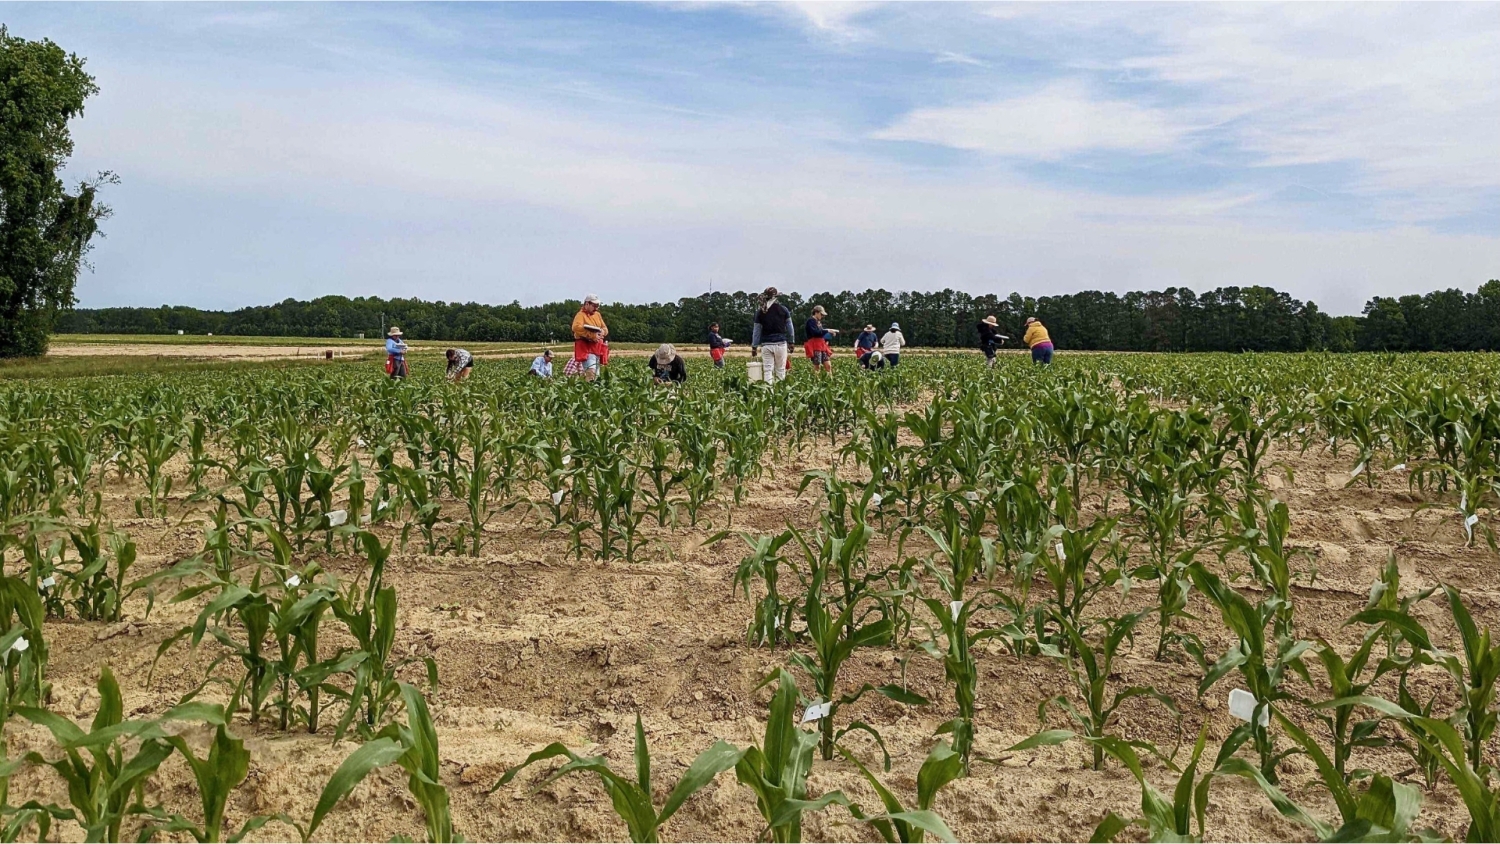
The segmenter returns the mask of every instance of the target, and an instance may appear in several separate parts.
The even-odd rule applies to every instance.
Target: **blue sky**
[[[1267,283],[1341,314],[1357,312],[1369,296],[1477,286],[1500,269],[1500,4],[592,4],[0,4],[0,18],[17,36],[50,38],[85,57],[102,90],[75,127],[75,175],[110,168],[122,178],[107,198],[116,210],[78,288],[82,306],[181,304],[230,307],[331,293],[530,303],[601,293],[607,300],[662,301],[715,289],[942,289],[1009,294]]]

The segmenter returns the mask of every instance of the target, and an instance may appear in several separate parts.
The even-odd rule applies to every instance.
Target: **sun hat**
[[[402,336],[402,332],[400,328],[396,326],[391,326],[388,332],[388,336]]]
[[[593,304],[598,305],[601,303],[599,297],[595,294],[589,294],[583,299],[583,304]]]
[[[549,349],[545,349],[543,353],[543,357],[553,357],[553,351]]]
[[[992,326],[998,326],[998,320],[994,315],[990,315],[985,318],[981,321]]]
[[[1028,325],[1038,321],[1036,317],[1032,316],[1033,317],[1027,317],[1024,323]]]
[[[875,326],[872,324],[867,324],[862,330],[872,332],[876,330]]]
[[[812,309],[812,314],[826,314],[827,312],[823,306],[819,305],[815,305]]]
[[[898,322],[893,322],[891,325],[890,330],[895,330],[899,331],[900,327]]]
[[[675,347],[671,344],[661,344],[652,357],[658,365],[665,366],[676,356]]]

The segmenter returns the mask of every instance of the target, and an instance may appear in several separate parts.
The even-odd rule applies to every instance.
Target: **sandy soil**
[[[487,797],[485,791],[505,769],[550,741],[561,740],[580,752],[605,753],[620,770],[630,770],[633,719],[644,717],[661,799],[688,763],[716,738],[742,745],[761,741],[768,691],[755,685],[787,655],[742,644],[751,604],[731,591],[731,576],[744,547],[738,538],[706,547],[703,538],[724,526],[766,532],[814,522],[818,508],[794,497],[802,471],[827,465],[829,451],[807,451],[752,488],[748,502],[732,513],[721,508],[697,528],[649,529],[651,544],[635,564],[571,559],[566,535],[551,534],[518,510],[492,521],[479,559],[399,554],[387,573],[400,595],[399,653],[436,658],[442,685],[431,697],[458,831],[471,840],[619,840],[626,833],[593,777],[573,777],[530,793],[541,771]],[[1375,488],[1345,487],[1350,461],[1325,454],[1272,453],[1294,475],[1271,481],[1293,512],[1293,539],[1316,555],[1317,579],[1298,589],[1297,617],[1304,634],[1350,644],[1341,622],[1360,607],[1388,552],[1398,554],[1407,590],[1446,581],[1462,587],[1483,623],[1496,623],[1492,551],[1467,548],[1454,510],[1425,509],[1400,475],[1381,474]],[[935,807],[964,840],[1085,840],[1107,809],[1131,817],[1139,811],[1139,789],[1118,765],[1094,773],[1080,745],[1009,754],[1003,750],[1038,729],[1037,704],[1070,688],[1063,667],[1049,658],[1013,658],[994,645],[980,650],[979,752],[998,759],[944,790]],[[98,665],[111,664],[125,689],[127,713],[157,713],[198,684],[215,652],[176,650],[150,673],[157,644],[196,614],[196,607],[159,603],[147,619],[143,597],[136,596],[124,625],[50,622],[55,710],[84,719],[93,716]],[[953,716],[941,665],[909,649],[860,651],[845,671],[846,687],[900,680],[900,660],[911,656],[906,679],[935,705],[912,709],[870,696],[847,713],[879,727],[895,761],[886,782],[907,800],[936,726]],[[238,724],[254,755],[250,779],[231,801],[231,820],[236,824],[252,813],[285,812],[306,822],[324,783],[354,744]],[[1184,711],[1181,731],[1156,703],[1133,701],[1122,709],[1117,733],[1171,745],[1180,734],[1188,744],[1202,723],[1219,740],[1235,725],[1224,709],[1229,680],[1198,702],[1195,665],[1153,662],[1154,635],[1147,632],[1118,664],[1117,687],[1147,682],[1174,696]],[[319,830],[319,838],[368,841],[422,835],[421,819],[394,767],[368,780]],[[726,774],[690,801],[662,832],[667,840],[751,839],[761,829],[752,794]],[[1259,790],[1239,779],[1220,779],[1214,785],[1210,836],[1228,840],[1308,839],[1308,831],[1279,817]],[[194,553],[203,546],[199,517],[153,520],[126,517],[136,490],[117,486],[105,494],[118,523],[140,542],[142,574]],[[818,762],[811,778],[813,794],[838,788],[869,807],[875,796],[847,762]],[[1330,820],[1335,816],[1304,757],[1286,763],[1283,783],[1293,798]],[[804,822],[807,840],[866,840],[872,832],[837,807]],[[1461,834],[1464,811],[1450,787],[1425,796],[1421,822],[1451,836]],[[159,778],[160,797],[177,811],[198,812],[186,770],[174,759]],[[34,796],[67,803],[57,778],[31,771],[16,777],[11,802]],[[1217,655],[1229,643],[1210,610],[1195,597],[1194,612],[1213,622],[1194,625]],[[1384,751],[1357,757],[1358,763],[1391,773],[1411,768],[1398,752]],[[43,732],[12,723],[12,743],[55,753]],[[872,742],[857,737],[848,742],[873,766],[879,759]],[[1423,618],[1446,637],[1441,606],[1427,606]],[[296,835],[274,823],[253,837],[272,839]],[[1170,794],[1171,772],[1153,765],[1150,776]],[[328,567],[353,572],[352,560],[334,555]],[[892,560],[896,547],[880,540],[874,553]]]

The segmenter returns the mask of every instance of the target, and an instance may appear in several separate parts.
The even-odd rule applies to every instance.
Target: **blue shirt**
[[[553,367],[551,362],[546,359],[545,355],[539,355],[533,362],[530,369],[530,373],[543,378],[550,378],[553,374]]]
[[[816,318],[809,318],[805,325],[805,333],[807,339],[820,338],[826,340],[832,340],[833,335],[822,326],[821,321]]]
[[[395,338],[388,338],[386,341],[386,350],[388,354],[398,357],[403,357],[407,347],[405,343]]]
[[[862,332],[858,337],[856,341],[856,347],[863,349],[873,349],[877,343],[877,335],[873,332]]]

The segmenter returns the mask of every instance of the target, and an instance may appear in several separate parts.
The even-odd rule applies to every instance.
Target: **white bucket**
[[[751,382],[755,382],[763,380],[763,366],[761,361],[757,360],[747,361],[747,376]]]

